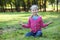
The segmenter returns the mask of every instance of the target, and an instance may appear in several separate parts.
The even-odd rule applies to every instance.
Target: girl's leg
[[[34,36],[37,37],[41,37],[42,35],[42,31],[37,31],[36,35]]]
[[[29,37],[34,35],[34,33],[33,32],[29,32],[24,36]]]

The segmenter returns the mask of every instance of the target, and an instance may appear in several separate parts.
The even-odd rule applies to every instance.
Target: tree
[[[43,9],[44,7],[44,10],[42,10],[46,12],[46,0],[44,0],[43,7],[44,5]]]
[[[25,0],[22,0],[21,3],[23,4],[21,4],[23,8],[24,11],[26,11],[26,5]]]
[[[38,4],[38,0],[33,0],[32,3],[33,4],[39,5]]]
[[[56,0],[57,4],[56,3],[57,7],[57,13],[58,11],[58,0]]]
[[[51,3],[49,4],[53,4],[52,5],[53,10],[55,10],[55,0],[51,1],[53,0],[47,0]]]
[[[1,9],[0,7],[1,11],[1,12],[5,12],[4,6],[6,5],[6,0],[0,0],[0,5]]]
[[[20,12],[20,4],[21,0],[14,0],[13,4],[15,5],[15,8],[17,12]]]
[[[29,10],[31,6],[30,0],[27,0],[27,10]]]
[[[13,12],[12,7],[13,6],[12,3],[13,5],[13,0],[8,0],[10,1],[6,0],[8,5],[9,3],[11,7],[11,12]]]

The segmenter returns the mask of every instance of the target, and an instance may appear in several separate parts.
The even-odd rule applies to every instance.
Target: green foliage
[[[52,5],[55,1],[56,0],[51,1],[53,0],[48,0]]]

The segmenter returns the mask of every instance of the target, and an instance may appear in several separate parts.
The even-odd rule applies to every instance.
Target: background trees
[[[58,0],[52,0],[54,1],[50,0],[8,0],[10,1],[6,0],[0,0],[0,10],[1,12],[5,12],[7,8],[7,11],[9,8],[9,11],[13,12],[13,10],[18,11],[16,12],[25,11],[29,11],[30,10],[30,6],[34,4],[38,5],[39,6],[39,10],[42,11],[46,11],[47,6],[51,7],[48,5],[52,5],[53,10],[57,9],[55,10],[58,11],[58,5],[60,1]],[[47,2],[48,2],[48,3],[47,4]],[[10,6],[9,7],[9,5],[10,5]],[[59,8],[60,8],[60,7],[59,6]]]

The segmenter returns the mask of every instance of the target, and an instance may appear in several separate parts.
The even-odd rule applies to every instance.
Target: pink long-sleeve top
[[[38,31],[39,30],[40,30],[45,27],[49,25],[48,24],[44,24],[41,16],[39,16],[37,20],[35,20],[31,17],[29,17],[28,24],[23,24],[22,26],[25,28],[30,28],[32,33],[33,31],[34,33]]]

